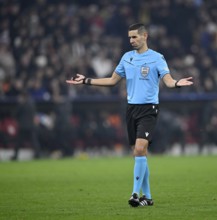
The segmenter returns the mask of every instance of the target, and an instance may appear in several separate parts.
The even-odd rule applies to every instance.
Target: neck
[[[142,50],[138,50],[135,52],[140,53],[144,53],[149,49],[147,48]]]
[[[137,50],[137,53],[141,54],[142,53],[146,52],[148,49],[148,47],[146,46],[144,47],[143,47]]]

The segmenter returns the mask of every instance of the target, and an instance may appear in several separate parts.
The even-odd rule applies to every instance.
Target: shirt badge
[[[142,66],[141,69],[141,74],[144,78],[148,75],[150,68],[146,66]]]

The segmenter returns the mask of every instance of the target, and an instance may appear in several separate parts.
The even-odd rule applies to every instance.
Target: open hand
[[[193,84],[192,79],[194,78],[192,77],[186,77],[188,78],[184,78],[180,79],[177,83],[177,86],[181,87],[184,86],[189,86]]]
[[[83,84],[83,80],[85,79],[85,76],[80,74],[75,74],[77,75],[73,77],[69,80],[66,80],[66,83],[71,84]]]

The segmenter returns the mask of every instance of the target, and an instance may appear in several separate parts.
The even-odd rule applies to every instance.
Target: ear
[[[148,37],[148,33],[146,32],[144,32],[144,37],[146,41]]]

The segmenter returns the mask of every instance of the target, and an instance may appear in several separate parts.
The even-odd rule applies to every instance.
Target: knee
[[[148,150],[148,144],[149,144],[148,140],[139,138],[137,139],[136,140],[135,146],[133,152],[135,157],[136,156],[147,156]]]
[[[147,156],[147,147],[141,146],[138,147],[137,145],[134,149],[133,154],[134,152],[134,156]]]

